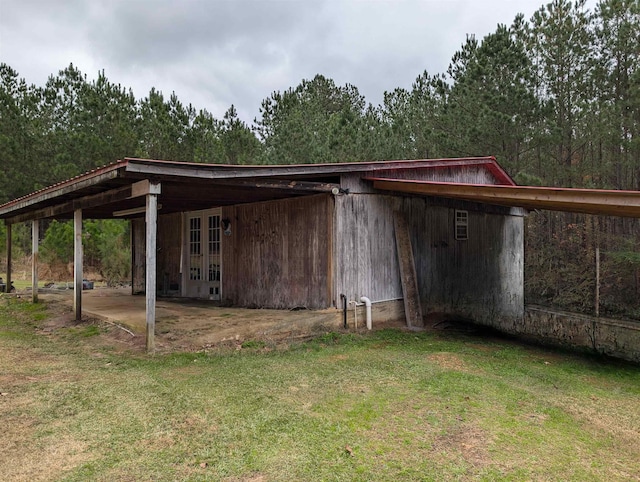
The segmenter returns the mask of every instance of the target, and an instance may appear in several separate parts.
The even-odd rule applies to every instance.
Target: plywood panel
[[[223,239],[223,298],[235,305],[276,308],[325,308],[331,305],[330,278],[331,217],[333,201],[331,195],[318,195],[270,202],[249,204],[223,208],[222,217],[231,220],[232,234]]]

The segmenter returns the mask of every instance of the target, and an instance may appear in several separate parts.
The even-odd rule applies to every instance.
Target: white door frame
[[[215,208],[206,210],[183,213],[182,252],[182,287],[181,292],[182,296],[215,300],[220,300],[222,295],[222,250],[221,209]]]

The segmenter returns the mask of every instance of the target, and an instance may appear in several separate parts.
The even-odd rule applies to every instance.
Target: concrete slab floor
[[[342,312],[336,309],[288,311],[284,310],[232,308],[216,306],[215,303],[201,300],[158,298],[156,306],[156,344],[159,348],[182,349],[197,349],[228,341],[258,340],[277,341],[330,331],[340,330],[342,326]],[[144,337],[146,328],[145,299],[143,295],[131,295],[130,288],[99,288],[82,292],[83,315],[100,319],[126,327],[138,336]],[[43,301],[52,300],[61,301],[71,307],[73,303],[73,290],[43,291],[38,294]]]

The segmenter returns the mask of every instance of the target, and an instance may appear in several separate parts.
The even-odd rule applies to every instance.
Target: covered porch
[[[336,309],[318,310],[292,310],[252,309],[221,306],[210,301],[180,298],[160,297],[156,299],[155,322],[155,349],[160,352],[175,351],[198,351],[222,344],[241,344],[248,340],[268,343],[276,343],[299,339],[317,333],[343,329],[342,311]],[[98,319],[121,328],[127,339],[136,339],[143,346],[146,333],[146,296],[132,296],[129,287],[113,288],[100,287],[83,293],[82,311],[84,319]],[[39,296],[44,302],[64,305],[67,312],[73,307],[73,290],[54,290],[40,289]],[[349,316],[349,329],[353,330],[353,312]]]

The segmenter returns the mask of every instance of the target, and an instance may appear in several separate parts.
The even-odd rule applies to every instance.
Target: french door
[[[184,276],[185,296],[215,300],[221,300],[221,241],[220,208],[211,210],[187,213],[185,215],[185,242],[184,251],[186,255]]]

